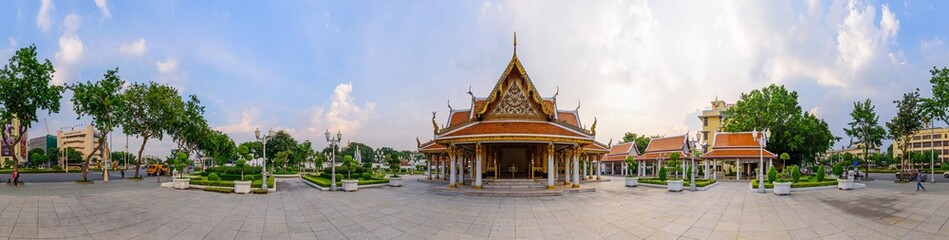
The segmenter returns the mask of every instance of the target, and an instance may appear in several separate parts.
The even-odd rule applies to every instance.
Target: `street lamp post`
[[[262,176],[263,180],[261,185],[264,190],[269,189],[267,184],[268,180],[266,173],[267,173],[266,164],[267,160],[266,155],[266,146],[268,141],[273,137],[274,133],[272,129],[268,131],[267,135],[261,136],[259,128],[255,130],[255,136],[262,144],[263,155]]]
[[[698,190],[697,189],[695,183],[696,172],[695,168],[695,154],[697,153],[696,148],[698,146],[697,142],[698,143],[702,133],[698,132],[695,139],[690,141],[689,142],[690,146],[692,149],[690,156],[691,156],[691,163],[689,168],[690,170],[690,190],[694,192]]]
[[[335,169],[336,165],[335,163],[336,157],[336,148],[338,147],[341,140],[342,136],[340,132],[338,132],[334,139],[329,132],[328,129],[325,133],[325,137],[331,148],[332,157],[331,158],[332,163],[331,164],[332,170],[330,191],[336,191],[336,173]]]
[[[759,133],[756,129],[751,133],[753,133],[753,137],[759,144],[759,155],[760,157],[758,173],[758,182],[759,180],[758,189],[758,193],[766,193],[764,179],[764,172],[763,168],[764,168],[763,156],[764,146],[766,145],[771,133],[768,129],[763,130],[759,137]]]

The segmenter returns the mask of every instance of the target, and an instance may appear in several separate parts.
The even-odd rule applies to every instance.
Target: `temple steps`
[[[547,184],[546,179],[483,179],[483,188],[488,189],[547,189]]]

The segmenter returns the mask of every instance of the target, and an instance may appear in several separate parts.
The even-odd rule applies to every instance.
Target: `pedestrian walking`
[[[19,175],[18,170],[14,169],[12,173],[12,177],[13,184],[15,188],[18,188],[18,181]]]
[[[923,186],[922,182],[924,182],[925,176],[922,172],[917,171],[917,178],[916,176],[917,184],[917,191],[921,191],[919,190],[925,191],[925,187]]]

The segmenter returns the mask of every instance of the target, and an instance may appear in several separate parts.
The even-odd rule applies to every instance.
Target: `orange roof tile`
[[[477,113],[477,112],[481,111],[484,106],[484,105],[486,102],[486,100],[476,100],[473,105],[473,111]]]
[[[655,159],[669,160],[672,153],[673,152],[678,152],[676,151],[672,151],[668,152],[657,152],[647,153],[634,158],[640,160],[657,160]],[[690,157],[689,153],[684,152],[680,152],[680,159],[690,158]]]
[[[575,132],[548,122],[507,121],[500,121],[496,122],[477,122],[449,132],[438,137],[455,137],[469,135],[511,134],[528,134],[551,135],[557,135],[571,137],[591,138],[592,136]]]
[[[469,119],[470,113],[469,111],[464,111],[462,112],[456,112],[452,113],[449,124],[449,128],[460,124],[463,123]]]
[[[759,144],[754,138],[751,132],[716,132],[713,141],[713,149],[723,148],[742,147],[753,147],[757,148]]]
[[[580,127],[579,124],[579,120],[576,114],[569,112],[560,111],[559,113],[558,111],[558,119],[576,127]]]
[[[765,159],[774,159],[778,157],[769,151],[765,150],[760,152],[760,149],[752,148],[742,148],[740,149],[714,149],[706,154],[702,155],[702,158],[709,159],[758,159],[763,157]]]
[[[601,152],[605,153],[609,151],[604,145],[597,142],[595,142],[592,144],[584,145],[583,150],[590,151],[594,151]]]
[[[685,135],[681,135],[679,136],[668,137],[662,138],[657,138],[651,139],[649,144],[646,149],[646,153],[656,152],[671,151],[679,150],[683,149],[683,145],[685,142]]]

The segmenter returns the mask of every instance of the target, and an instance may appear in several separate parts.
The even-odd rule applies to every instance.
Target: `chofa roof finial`
[[[514,31],[514,37],[513,41],[514,51],[516,54],[516,48],[517,44],[516,37],[516,31]]]

